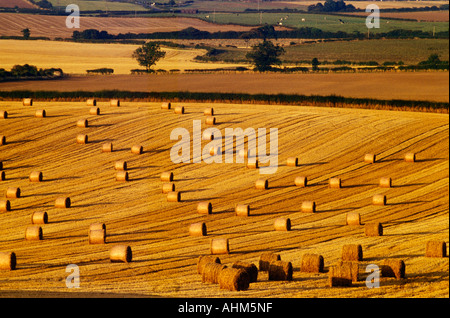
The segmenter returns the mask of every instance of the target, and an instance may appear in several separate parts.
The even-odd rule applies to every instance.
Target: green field
[[[108,11],[121,11],[146,10],[144,7],[131,3],[114,2],[101,0],[49,0],[54,7],[65,7],[70,4],[74,4],[78,5],[81,11],[93,11],[97,10]]]

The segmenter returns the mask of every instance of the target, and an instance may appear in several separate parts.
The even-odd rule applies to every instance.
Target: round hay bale
[[[214,140],[214,136],[213,132],[207,131],[205,130],[202,135],[202,140],[206,141],[210,141]]]
[[[0,270],[15,270],[16,268],[16,254],[13,252],[0,252]]]
[[[110,262],[121,262],[128,263],[132,261],[132,250],[130,246],[124,245],[114,245],[110,250]]]
[[[250,206],[245,204],[238,204],[235,206],[235,210],[236,216],[249,216],[250,212]]]
[[[275,231],[290,231],[291,229],[291,222],[290,218],[281,217],[274,220],[274,227]]]
[[[388,177],[382,177],[381,179],[380,177],[379,183],[379,187],[382,188],[391,188],[392,186],[392,179]]]
[[[246,159],[249,157],[249,150],[245,151],[244,149],[240,149],[238,153],[239,157]]]
[[[347,244],[342,247],[342,253],[341,257],[342,261],[362,261],[363,257],[363,253],[361,245],[357,244]]]
[[[0,111],[0,118],[5,119],[7,119],[8,115],[7,111]]]
[[[24,98],[23,101],[23,106],[32,106],[33,104],[33,99],[31,98]]]
[[[16,187],[8,187],[6,191],[6,198],[20,198],[21,194],[21,192],[20,188]]]
[[[170,192],[174,192],[175,190],[175,184],[173,183],[163,183],[162,186],[162,193],[166,194]]]
[[[41,110],[36,110],[35,115],[36,118],[45,118],[47,114],[46,115],[46,111],[43,109]]]
[[[176,191],[172,191],[167,193],[167,202],[179,202],[180,200],[181,195],[180,192]]]
[[[253,161],[248,161],[246,167],[249,169],[258,169],[259,165],[259,161],[257,159]]]
[[[189,226],[189,235],[192,236],[207,236],[207,228],[205,223],[203,222],[197,222],[199,223],[194,223]]]
[[[143,152],[143,146],[137,145],[133,145],[131,148],[131,152],[134,154],[142,154]]]
[[[266,179],[258,179],[255,183],[255,188],[261,190],[269,189],[268,188],[268,180]]]
[[[268,274],[268,278],[269,280],[278,281],[291,281],[292,279],[293,271],[293,267],[291,262],[281,261],[282,260],[278,261],[274,261],[269,264]]]
[[[5,171],[0,171],[0,181],[2,181],[6,180],[6,176]]]
[[[172,172],[163,172],[160,177],[160,180],[166,182],[172,182],[174,178],[174,176]]]
[[[48,222],[48,216],[47,212],[43,211],[37,211],[39,212],[34,212],[31,217],[31,223],[34,224],[47,224]]]
[[[89,114],[94,115],[100,115],[100,108],[98,107],[91,107],[89,111]]]
[[[352,282],[357,282],[359,278],[359,267],[357,262],[343,261],[339,261],[336,265],[330,266],[329,271],[328,279],[328,283],[330,287],[343,286],[352,286]]]
[[[207,263],[212,263],[221,264],[220,258],[216,256],[206,255],[202,255],[198,257],[197,262],[197,272],[200,274],[202,274],[205,266]]]
[[[215,125],[216,123],[216,118],[213,116],[207,116],[205,119],[205,124],[208,125]]]
[[[272,262],[281,260],[280,255],[272,252],[265,252],[260,255],[259,264],[259,270],[262,271],[268,271],[269,267],[269,264]]]
[[[120,100],[116,99],[111,99],[110,102],[110,106],[117,107],[121,106],[120,105]]]
[[[329,179],[329,188],[341,188],[341,179],[336,177],[334,177]]]
[[[116,175],[115,180],[118,181],[129,181],[129,176],[127,171],[120,170],[116,172]]]
[[[102,145],[102,152],[106,152],[108,153],[113,152],[113,144],[111,143],[106,143]]]
[[[7,212],[11,210],[11,205],[9,200],[0,200],[0,212]]]
[[[88,238],[89,244],[105,244],[106,240],[106,231],[103,229],[95,229],[93,230],[89,230],[88,234]]]
[[[387,201],[386,196],[384,195],[377,194],[373,196],[372,201],[373,205],[383,206],[386,205]]]
[[[301,271],[304,272],[316,273],[323,272],[324,264],[324,259],[322,255],[316,254],[305,254],[302,256],[301,267]]]
[[[32,182],[41,182],[43,180],[43,176],[42,172],[38,171],[34,171],[30,174],[29,179],[29,181]]]
[[[0,135],[0,145],[6,145],[6,136],[2,135]]]
[[[212,214],[212,206],[211,202],[199,202],[197,206],[197,212],[200,214]]]
[[[219,288],[228,290],[233,291],[237,291],[246,290],[249,288],[250,280],[248,273],[244,270],[239,268],[223,268],[219,273],[218,278]]]
[[[258,273],[258,268],[252,263],[250,263],[238,261],[232,265],[232,268],[242,269],[243,270],[248,274],[250,283],[255,282],[257,281]]]
[[[346,215],[346,225],[361,225],[361,218],[360,213],[356,212],[348,212]]]
[[[89,231],[100,230],[104,230],[105,232],[105,236],[106,234],[106,225],[104,223],[98,222],[96,223],[94,223],[90,224],[89,229]]]
[[[88,99],[86,102],[87,106],[96,106],[97,104],[97,103],[96,99]]]
[[[228,267],[227,266],[219,263],[213,262],[206,262],[203,267],[202,276],[202,282],[205,283],[210,283],[217,284],[218,282],[219,273],[224,269]]]
[[[299,176],[295,178],[294,182],[297,187],[306,187],[307,185],[307,177]]]
[[[377,222],[370,222],[365,224],[365,235],[368,236],[382,236],[383,234],[383,227],[381,223]]]
[[[43,238],[43,234],[42,229],[40,226],[34,225],[33,226],[29,226],[26,228],[25,237],[26,240],[42,240]]]
[[[441,258],[442,257],[446,257],[446,250],[447,250],[445,241],[435,240],[429,240],[431,241],[427,241],[426,245],[425,254],[426,257],[437,257]]]
[[[185,113],[185,109],[184,106],[176,106],[174,110],[174,113],[177,114],[183,114]]]
[[[316,203],[313,201],[303,201],[301,205],[301,212],[308,213],[314,213],[316,210]]]
[[[58,208],[70,208],[71,204],[71,199],[68,197],[58,197],[55,201],[55,207]]]
[[[206,108],[204,111],[204,116],[214,116],[214,109],[212,108]]]
[[[213,238],[215,239],[211,239],[210,246],[210,254],[214,255],[215,254],[228,254],[229,252],[229,242],[227,238]]]
[[[161,105],[161,109],[163,109],[167,110],[171,109],[171,103],[169,102],[163,102]]]
[[[289,157],[287,160],[287,166],[296,167],[298,166],[298,158],[293,157]]]
[[[404,158],[406,162],[414,162],[416,161],[416,157],[415,153],[406,153]]]
[[[382,264],[381,267],[381,276],[384,277],[394,277],[397,279],[401,279],[405,278],[405,264],[403,260],[399,259],[385,259]]]
[[[79,134],[81,135],[77,135],[76,142],[79,144],[87,144],[88,142],[88,137],[87,135]]]
[[[127,162],[125,161],[116,161],[114,167],[115,170],[127,170]]]
[[[213,146],[215,147],[211,147],[209,150],[209,152],[211,156],[220,155],[221,153],[221,147],[219,146]]]
[[[374,154],[366,154],[364,157],[364,162],[369,163],[374,163],[376,160],[376,155]]]
[[[77,121],[76,124],[77,127],[85,128],[88,127],[88,120],[86,119],[81,119]]]

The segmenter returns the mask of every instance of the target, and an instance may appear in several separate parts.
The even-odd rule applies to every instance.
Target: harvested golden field
[[[383,20],[387,20],[391,18],[400,19],[409,19],[416,20],[420,22],[422,21],[433,22],[449,22],[449,11],[418,11],[416,12],[383,12],[380,16]],[[363,14],[354,12],[342,13],[346,15],[361,16],[368,16]]]
[[[0,295],[45,295],[49,292],[64,293],[68,296],[87,295],[133,295],[175,297],[249,297],[253,298],[366,297],[449,297],[449,258],[425,258],[425,245],[428,240],[442,240],[449,244],[449,197],[448,193],[449,139],[449,115],[403,112],[305,107],[214,104],[175,104],[185,107],[185,114],[177,115],[171,110],[162,110],[159,103],[124,102],[118,107],[111,107],[107,101],[99,101],[100,115],[89,115],[89,106],[80,102],[34,102],[33,106],[22,106],[20,102],[1,101],[0,110],[8,111],[8,118],[0,120],[0,135],[6,135],[6,143],[0,146],[5,180],[0,181],[0,200],[4,200],[6,188],[20,187],[22,197],[10,199],[11,211],[0,213],[0,252],[16,252],[17,268],[12,271],[0,270]],[[193,120],[201,120],[205,129],[203,110],[212,106],[217,120],[216,127],[223,133],[226,128],[278,128],[278,168],[275,174],[261,175],[257,169],[247,169],[244,163],[171,163],[170,150],[177,141],[169,140],[173,128],[185,128],[193,135]],[[217,284],[203,283],[197,271],[197,257],[210,254],[210,240],[228,238],[230,253],[218,255],[222,263],[230,267],[236,260],[257,264],[262,252],[278,252],[283,260],[293,263],[293,281],[269,281],[267,272],[259,272],[257,282],[251,283],[248,290],[238,292],[220,289]],[[343,244],[361,244],[364,258],[359,263],[360,280],[351,287],[328,287],[328,269],[340,259]],[[401,279],[382,277],[379,288],[367,288],[365,282],[367,264],[380,264],[387,259],[402,259],[406,266],[406,277]],[[25,230],[30,224],[32,212],[48,212],[48,223],[41,225],[44,239],[37,241],[24,240]],[[345,219],[348,212],[360,213],[362,224],[378,220],[383,226],[383,236],[365,237],[364,225],[347,227]],[[175,188],[181,193],[181,202],[167,202],[166,195],[161,193],[160,174],[165,171],[173,171]],[[324,257],[324,273],[307,273],[299,271],[302,258],[305,253],[317,253]],[[110,263],[109,250],[118,243],[132,248],[132,261],[128,263]],[[105,223],[107,233],[106,244],[88,244],[88,227],[95,222]],[[66,288],[66,268],[70,263],[79,266],[80,289]],[[118,160],[127,160],[129,182],[115,181],[114,163]],[[189,236],[188,227],[198,221],[207,225],[207,236],[197,237]],[[274,231],[274,219],[287,216],[292,223],[291,231]],[[249,217],[235,216],[235,203],[249,204],[251,208]],[[196,209],[199,201],[211,201],[213,214],[199,214]],[[301,202],[309,200],[317,203],[316,213],[300,212]],[[55,208],[54,203],[57,197],[71,197],[71,208]],[[371,205],[374,194],[387,195],[387,206]],[[269,189],[255,190],[255,181],[261,177],[268,178]],[[327,186],[330,177],[341,177],[342,189],[332,189]],[[392,177],[393,188],[378,188],[380,177]],[[294,179],[298,176],[306,176],[309,184],[304,188],[295,187]],[[32,171],[42,171],[42,182],[31,183],[28,178]],[[362,160],[367,152],[377,154],[376,163],[366,163]],[[417,162],[406,162],[402,159],[407,152],[416,152]],[[76,144],[77,134],[88,134],[88,144]],[[102,153],[102,144],[113,142],[113,153]],[[298,167],[286,166],[287,157],[298,157]],[[143,154],[132,154],[130,148],[134,145],[143,145]],[[34,118],[37,109],[46,109],[47,118]],[[87,118],[89,127],[76,127],[76,121]]]
[[[0,0],[0,8],[16,8],[14,7],[23,8],[28,8],[32,9],[33,8],[37,8],[37,5],[35,5],[28,1],[24,0]]]

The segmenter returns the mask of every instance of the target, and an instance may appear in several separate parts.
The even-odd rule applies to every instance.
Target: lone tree
[[[30,35],[31,33],[29,28],[26,28],[21,31],[22,32],[24,40],[25,39],[29,39],[30,37]]]
[[[165,57],[166,52],[162,51],[159,44],[152,42],[147,42],[133,52],[132,57],[136,59],[140,65],[145,67],[148,73],[152,66],[160,59]]]
[[[278,45],[274,45],[271,41],[264,40],[262,43],[252,46],[252,51],[246,54],[246,58],[251,60],[253,65],[255,65],[255,70],[261,72],[267,71],[272,69],[272,65],[281,65],[281,61],[278,57],[286,51]]]
[[[316,57],[312,59],[312,70],[315,71],[319,70],[319,67],[317,67],[321,64],[320,63]]]

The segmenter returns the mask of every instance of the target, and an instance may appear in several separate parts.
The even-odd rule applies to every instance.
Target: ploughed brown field
[[[178,115],[171,110],[162,110],[159,103],[124,102],[118,107],[109,106],[108,101],[99,101],[100,115],[91,115],[85,102],[34,102],[33,106],[23,106],[20,102],[0,101],[0,110],[8,111],[8,119],[0,119],[0,135],[6,135],[6,144],[0,146],[5,180],[0,181],[0,200],[4,200],[7,187],[20,187],[23,197],[10,199],[12,211],[0,213],[0,252],[16,252],[17,268],[12,271],[0,270],[0,295],[50,296],[129,295],[177,297],[449,297],[449,258],[425,258],[426,241],[433,239],[449,242],[449,117],[443,114],[285,106],[210,104],[175,104],[185,107],[186,114]],[[203,109],[214,106],[218,128],[223,135],[226,128],[278,128],[278,168],[275,174],[262,176],[257,169],[247,169],[244,163],[171,163],[170,150],[177,141],[169,139],[174,128],[186,128],[192,134],[193,120],[201,120],[205,130]],[[230,253],[218,255],[224,265],[230,266],[238,260],[257,264],[262,252],[278,252],[283,260],[293,262],[293,281],[269,281],[267,272],[260,272],[247,291],[223,291],[215,284],[203,283],[197,271],[197,257],[210,254],[210,241],[214,238],[228,238]],[[359,262],[360,280],[351,287],[328,287],[328,269],[340,259],[342,246],[350,243],[362,245],[364,259]],[[380,264],[387,259],[402,259],[406,266],[406,277],[401,279],[382,277],[379,288],[367,289],[364,278],[367,264]],[[42,225],[43,241],[25,241],[25,228],[30,225],[32,212],[47,211],[50,223]],[[347,212],[360,212],[362,224],[376,220],[383,224],[384,236],[366,237],[363,226],[346,226]],[[160,176],[163,171],[173,171],[176,190],[181,192],[181,202],[168,202],[162,193]],[[306,252],[323,255],[325,267],[322,273],[305,273],[300,271],[301,258]],[[131,263],[110,263],[109,249],[117,243],[131,246],[133,258]],[[107,231],[106,244],[88,244],[88,225],[97,222],[105,223]],[[77,264],[80,270],[80,289],[66,288],[68,264]],[[128,164],[129,182],[115,181],[114,162],[125,159]],[[188,235],[188,227],[195,222],[205,222],[208,236],[194,237]],[[292,231],[274,231],[274,220],[282,216],[291,218]],[[251,208],[249,217],[237,217],[233,209],[236,203],[249,204]],[[211,201],[213,209],[210,215],[197,214],[196,208],[199,201]],[[73,205],[68,209],[54,208],[55,199],[62,196],[70,197]],[[300,212],[300,203],[307,200],[316,201],[316,213]],[[372,206],[374,194],[387,195],[387,206]],[[268,178],[269,190],[255,190],[255,182],[260,177]],[[338,189],[327,188],[330,177],[341,177],[343,187]],[[28,177],[32,171],[42,171],[43,182],[30,183]],[[380,177],[392,177],[393,188],[378,188]],[[295,176],[307,176],[307,188],[297,188],[294,183]],[[367,152],[377,154],[376,163],[366,163],[362,160]],[[287,157],[299,157],[299,167],[286,166]],[[104,153],[100,150],[105,142],[113,142],[113,153]],[[88,144],[76,144],[77,134],[88,134]],[[406,152],[416,152],[417,162],[404,162]],[[144,152],[139,155],[130,152],[132,145],[143,145]],[[34,118],[37,109],[47,110],[47,118]],[[78,119],[88,119],[88,128],[75,126]]]

